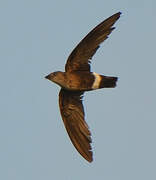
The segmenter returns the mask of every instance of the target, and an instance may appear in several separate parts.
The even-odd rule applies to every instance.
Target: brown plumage
[[[83,93],[86,91],[90,91],[95,89],[104,88],[111,88],[116,87],[117,77],[113,77],[105,76],[90,72],[90,61],[92,57],[96,52],[102,42],[105,40],[115,27],[112,27],[119,18],[121,13],[118,12],[102,22],[91,31],[76,47],[72,52],[68,58],[65,67],[65,72],[61,72],[59,71],[52,73],[45,77],[50,80],[62,87],[59,94],[59,103],[61,115],[66,129],[71,140],[73,144],[77,150],[88,162],[92,162],[93,158],[91,148],[91,134],[88,127],[87,123],[85,121],[85,117],[84,110],[82,102]]]
[[[59,103],[61,115],[65,126],[69,136],[73,144],[81,155],[87,160],[90,162],[92,161],[92,157],[91,144],[90,146],[91,140],[91,134],[89,130],[88,131],[88,126],[84,119],[84,111],[82,103],[82,99],[83,92],[80,91],[76,92],[71,92],[64,89],[61,89],[60,93],[59,94]]]
[[[71,71],[90,71],[90,60],[100,46],[99,46],[104,40],[108,38],[108,36],[115,28],[116,27],[112,27],[117,20],[119,19],[121,12],[118,12],[105,20],[97,26],[80,42],[72,52],[68,58],[67,61],[65,68],[65,70],[66,72]]]

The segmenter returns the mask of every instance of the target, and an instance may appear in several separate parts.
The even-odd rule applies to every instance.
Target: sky
[[[156,82],[156,65],[155,54],[156,50],[155,46],[156,38],[155,34],[156,30],[156,0],[130,0],[109,0],[101,1],[81,0],[77,1],[71,0],[62,1],[46,0],[1,0],[0,6],[0,106],[0,179],[7,180],[49,180],[53,179],[60,180],[78,180],[82,179],[89,180],[99,180],[103,179],[112,180],[139,180],[156,179]],[[103,89],[85,93],[84,100],[84,106],[86,114],[86,120],[92,133],[94,158],[93,162],[89,163],[80,156],[72,145],[66,132],[59,112],[58,101],[59,86],[43,78],[52,71],[64,71],[64,67],[67,57],[73,49],[86,34],[106,18],[121,10],[122,15],[115,25],[116,28],[105,42],[101,46],[92,60],[92,71],[100,74],[116,76],[119,77],[117,88],[111,89]]]

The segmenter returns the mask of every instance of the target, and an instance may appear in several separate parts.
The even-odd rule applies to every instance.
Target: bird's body
[[[86,71],[82,72],[77,71],[75,72],[60,72],[60,71],[52,73],[45,78],[49,79],[63,88],[70,91],[89,91],[102,88],[111,88],[116,86],[117,77],[104,76],[99,74]]]
[[[57,71],[49,74],[46,78],[59,85],[61,88],[59,95],[59,102],[60,112],[65,126],[69,136],[73,144],[77,150],[86,160],[90,162],[93,160],[91,148],[91,134],[88,127],[87,123],[85,121],[85,115],[83,106],[82,102],[82,98],[85,91],[89,91],[102,88],[114,88],[116,85],[117,77],[113,77],[101,75],[90,71],[90,61],[92,57],[96,52],[102,42],[107,39],[109,34],[115,29],[113,26],[115,22],[119,19],[121,13],[118,12],[105,20],[93,29],[76,47],[72,52],[68,58],[65,67],[65,72]]]

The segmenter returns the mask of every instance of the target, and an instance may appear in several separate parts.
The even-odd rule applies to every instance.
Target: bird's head
[[[47,79],[51,81],[60,85],[64,82],[64,72],[58,71],[51,73],[45,77]]]

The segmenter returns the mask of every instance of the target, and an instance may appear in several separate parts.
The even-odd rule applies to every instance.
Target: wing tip
[[[123,13],[120,11],[117,13],[120,15]]]
[[[93,162],[93,158],[92,157],[87,161],[90,163],[92,163]]]
[[[120,11],[116,13],[113,15],[117,14],[115,15],[119,16],[123,13]]]
[[[90,151],[91,153],[89,156],[85,157],[83,156],[85,159],[86,160],[90,163],[91,163],[93,162],[93,158],[92,151]]]
[[[109,19],[114,18],[116,22],[120,17],[122,13],[122,11],[121,13],[120,11],[116,13],[109,17],[108,19],[111,18]]]

